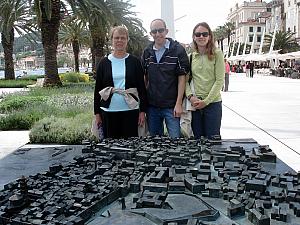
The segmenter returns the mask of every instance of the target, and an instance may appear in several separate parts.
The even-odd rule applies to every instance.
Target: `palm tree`
[[[133,5],[129,3],[129,1],[125,2],[117,0],[111,0],[109,7],[113,9],[113,14],[115,15],[113,18],[114,25],[125,25],[127,28],[129,32],[130,39],[128,45],[128,51],[137,56],[141,55],[143,50],[147,45],[149,41],[148,37],[145,35],[146,31],[146,30],[143,26],[142,22],[140,19],[136,18],[136,13],[132,11]]]
[[[79,0],[67,0],[63,2],[69,5],[67,6],[63,4],[61,0],[34,0],[34,10],[36,14],[39,28],[41,29],[42,42],[45,53],[45,75],[44,86],[62,85],[58,75],[57,56],[58,36],[59,28],[62,17],[61,13],[61,9],[65,11],[70,7],[74,12],[79,8],[81,8],[83,12],[87,12],[88,7],[100,10],[98,6],[99,5],[98,0],[87,0],[83,1]],[[86,16],[89,14],[85,14]]]
[[[224,27],[225,31],[227,35],[228,41],[228,46],[230,42],[230,37],[232,33],[235,29],[235,27],[234,23],[230,22],[226,22],[223,27]]]
[[[44,86],[62,85],[60,79],[58,75],[57,58],[58,34],[61,16],[60,13],[61,5],[60,0],[35,0],[34,8],[37,15],[38,22],[39,28],[40,26],[41,32],[42,42],[45,54],[45,75]]]
[[[79,72],[79,57],[80,47],[83,45],[88,45],[90,41],[90,36],[86,28],[86,26],[84,22],[80,20],[75,17],[70,17],[61,24],[61,27],[59,33],[59,40],[64,46],[67,45],[71,44],[72,46],[75,62],[75,72]]]
[[[27,32],[33,32],[30,20],[32,19],[28,16],[29,6],[26,2],[26,0],[2,0],[0,3],[0,24],[1,40],[4,51],[5,69],[5,79],[15,79],[14,65],[13,60],[13,47],[14,43],[15,31],[22,35]]]
[[[142,23],[139,19],[135,18],[136,14],[130,10],[133,6],[128,1],[116,0],[99,0],[100,7],[102,8],[102,11],[96,10],[93,8],[90,9],[88,19],[89,29],[91,33],[92,44],[91,46],[93,71],[95,71],[97,64],[100,60],[105,54],[106,46],[109,41],[109,32],[111,27],[118,25],[124,25],[128,28],[130,37],[132,35],[132,31],[136,34],[142,34],[146,30],[142,27]]]
[[[275,35],[275,37],[274,46],[272,50],[280,50],[279,53],[282,54],[299,50],[300,47],[295,38],[293,33],[289,31],[288,32],[282,31],[278,31]],[[264,51],[269,51],[272,40],[273,34],[269,35],[265,35],[265,41],[266,45],[264,47]]]
[[[215,40],[217,41],[219,46],[221,45],[221,50],[224,51],[223,46],[223,40],[226,38],[227,34],[225,29],[224,26],[218,26],[213,32]]]
[[[138,57],[139,58],[141,57],[143,50],[149,43],[149,41],[148,36],[144,35],[144,33],[139,29],[129,28],[129,33],[130,37],[128,45],[128,52]]]

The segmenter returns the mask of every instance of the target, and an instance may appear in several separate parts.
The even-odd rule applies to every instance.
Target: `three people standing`
[[[128,31],[123,27],[117,27],[113,28],[111,36],[113,51],[109,56],[102,59],[98,66],[94,100],[94,112],[96,116],[96,123],[104,126],[104,137],[123,138],[137,136],[138,126],[144,124],[146,111],[149,131],[151,136],[164,135],[164,121],[171,139],[181,137],[180,126],[180,118],[182,111],[182,101],[185,92],[188,99],[196,110],[192,112],[192,128],[195,138],[205,137],[212,138],[216,135],[220,135],[222,112],[221,90],[224,82],[224,76],[225,70],[223,53],[215,47],[212,31],[207,23],[200,23],[195,26],[192,33],[194,51],[191,55],[190,62],[183,45],[167,37],[168,31],[165,21],[161,19],[156,19],[151,22],[150,31],[153,41],[144,51],[142,57],[142,66],[138,59],[130,55],[126,51],[128,39]],[[187,76],[191,68],[190,76],[193,80],[194,92],[192,92]]]

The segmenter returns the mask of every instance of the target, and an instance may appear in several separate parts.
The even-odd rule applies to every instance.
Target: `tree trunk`
[[[4,51],[5,69],[5,80],[11,80],[15,79],[14,65],[13,58],[13,51],[14,35],[14,31],[12,28],[10,32],[9,31],[9,36],[7,40],[7,37],[3,34],[5,33],[1,33],[1,40]]]
[[[74,54],[75,66],[75,72],[79,73],[79,54],[80,50],[79,46],[79,42],[80,41],[76,40],[72,42],[73,54]]]
[[[60,22],[60,0],[52,0],[52,13],[50,21],[47,19],[43,3],[41,0],[41,5],[42,19],[40,27],[41,27],[42,42],[45,53],[45,75],[44,86],[58,86],[62,85],[62,84],[58,75],[57,57],[58,35],[59,28]]]
[[[223,40],[221,40],[221,49],[223,53],[223,48],[224,48],[223,44]]]
[[[227,37],[228,39],[228,46],[230,43],[230,32]]]
[[[92,55],[93,63],[92,61],[93,71],[96,71],[98,64],[103,57],[104,55],[105,37],[106,36],[100,35],[104,32],[99,31],[98,25],[90,25],[90,28],[92,40],[92,45],[91,52],[92,50]]]

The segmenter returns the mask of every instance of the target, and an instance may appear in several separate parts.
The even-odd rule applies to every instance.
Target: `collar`
[[[169,49],[170,45],[170,42],[167,38],[166,41],[163,47],[166,49]],[[155,47],[155,44],[153,44],[153,50],[160,50]]]

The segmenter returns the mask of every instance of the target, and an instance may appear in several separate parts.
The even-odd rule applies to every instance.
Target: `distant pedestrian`
[[[222,89],[225,93],[226,92],[228,91],[229,83],[230,67],[230,65],[226,59],[224,59],[225,67],[225,78],[224,85]]]
[[[249,66],[249,70],[250,78],[253,78],[254,72],[254,63],[252,62],[250,62]]]
[[[245,70],[246,72],[246,77],[250,77],[250,67],[249,62],[246,62]]]

